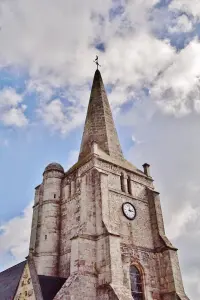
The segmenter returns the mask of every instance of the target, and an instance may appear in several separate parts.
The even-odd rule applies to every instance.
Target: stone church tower
[[[100,72],[96,70],[94,77],[85,124],[78,162],[66,172],[58,163],[49,164],[43,172],[43,182],[36,188],[30,244],[30,250],[28,258],[29,268],[34,265],[35,271],[33,278],[42,276],[46,278],[62,278],[64,283],[52,299],[57,300],[182,300],[188,299],[184,291],[176,248],[171,244],[165,234],[159,194],[154,188],[148,164],[143,164],[143,171],[139,170],[124,158],[114,124],[111,111]],[[43,299],[41,295],[32,299]]]

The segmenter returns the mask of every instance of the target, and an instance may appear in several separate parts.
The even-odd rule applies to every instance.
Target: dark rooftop
[[[20,263],[0,273],[0,299],[3,300],[8,300],[13,299],[20,279],[26,263],[26,261],[24,261]]]
[[[0,300],[9,300],[14,299],[15,294],[22,274],[26,263],[26,261],[24,261],[0,273]],[[38,275],[38,277],[42,293],[43,299],[44,300],[52,300],[60,289],[66,280],[66,278],[53,277],[51,276]]]

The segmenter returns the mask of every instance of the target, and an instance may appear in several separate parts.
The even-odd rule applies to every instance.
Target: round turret
[[[58,171],[59,171],[63,173],[64,173],[64,170],[62,166],[58,163],[52,162],[54,163],[50,163],[49,166],[48,164],[44,171],[44,173],[50,171],[55,171],[53,170]]]
[[[58,276],[59,249],[59,245],[60,229],[59,225],[61,198],[61,186],[62,180],[64,176],[64,169],[60,164],[53,162],[48,165],[45,169],[43,175],[43,180],[42,185],[43,191],[42,196],[40,200],[40,212],[38,213],[40,226],[38,230],[38,236],[36,242],[36,248],[37,258],[36,265],[37,273],[41,275],[52,276]]]

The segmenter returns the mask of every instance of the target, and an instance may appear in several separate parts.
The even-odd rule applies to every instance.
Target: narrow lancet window
[[[122,172],[120,176],[121,188],[122,192],[125,192],[125,188],[124,179],[124,175]]]
[[[127,180],[127,184],[128,192],[131,196],[132,195],[132,191],[131,182],[130,176],[128,176]]]
[[[139,271],[135,266],[131,266],[130,269],[130,273],[131,289],[131,293],[134,300],[144,300],[143,288],[142,277]]]

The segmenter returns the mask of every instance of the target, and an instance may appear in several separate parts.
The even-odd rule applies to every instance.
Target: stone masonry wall
[[[83,234],[89,236],[94,236],[96,233],[96,209],[94,199],[94,192],[92,184],[92,171],[89,171],[83,174],[75,172],[71,174],[63,181],[62,195],[61,212],[61,229],[60,252],[60,265],[59,272],[60,276],[68,277],[70,273],[71,250],[72,244],[71,240],[79,235]]]
[[[67,278],[70,274],[71,247],[71,238],[77,235],[80,223],[80,202],[81,198],[80,195],[80,191],[76,189],[75,178],[72,178],[65,180],[64,185],[62,189],[61,214],[60,240],[60,245],[59,268],[59,276]]]
[[[104,197],[108,197],[108,204],[105,210],[105,214],[107,222],[107,228],[115,234],[119,234],[121,238],[121,259],[123,267],[123,291],[130,291],[130,281],[129,270],[131,264],[135,264],[141,271],[145,288],[144,292],[148,300],[176,299],[176,293],[182,299],[188,299],[185,295],[182,283],[181,275],[177,257],[176,250],[170,243],[165,235],[164,227],[158,193],[153,192],[153,185],[142,177],[141,180],[136,174],[132,174],[115,166],[111,167],[106,164],[101,162],[100,164],[105,174],[107,173],[107,184],[105,175],[103,175],[104,181],[103,190],[109,189],[108,194],[103,191]],[[127,220],[122,214],[121,205],[126,201],[131,202],[136,208],[137,214],[136,218],[132,221]],[[120,176],[123,172],[125,191],[121,191],[121,181]],[[114,263],[112,268],[111,277],[116,275],[117,270],[117,265]],[[128,189],[128,176],[132,182]],[[122,299],[120,295],[118,293],[118,299]],[[165,248],[164,252],[158,249]],[[154,247],[158,247],[157,251]],[[115,291],[117,295],[117,287]],[[151,188],[151,193],[148,192]],[[110,256],[112,259],[112,252]]]
[[[68,278],[61,290],[58,294],[55,299],[76,299],[78,300],[87,299],[96,300],[96,294],[97,270],[96,266],[97,256],[96,245],[96,204],[94,198],[94,185],[93,170],[84,170],[84,168],[78,171],[70,174],[63,180],[62,187],[61,220],[61,238],[59,275]]]
[[[175,300],[177,290],[184,300],[184,291],[181,286],[182,281],[179,272],[179,266],[172,247],[171,251],[164,240],[164,226],[162,229],[161,211],[154,197],[150,200],[149,188],[153,191],[151,181],[138,175],[105,163],[101,163],[98,168],[96,159],[90,161],[64,178],[61,184],[60,213],[59,260],[59,276],[68,278],[66,282],[57,295],[54,300],[65,299],[70,300],[74,299],[107,300],[131,300],[130,281],[130,266],[135,264],[140,271],[144,284],[144,293],[147,300]],[[132,203],[136,207],[137,215],[133,222],[126,219],[122,212],[122,204],[127,201]],[[43,256],[43,260],[40,259],[41,265],[53,263],[47,256]],[[121,191],[121,175],[123,171],[125,191]],[[42,204],[44,214],[49,216],[54,207],[51,202],[51,209],[45,212]],[[128,185],[128,175],[130,179],[131,189]],[[156,240],[162,242],[156,244]],[[160,240],[159,234],[163,235]]]
[[[29,249],[31,253],[35,252],[36,248],[37,231],[38,225],[39,206],[39,200],[40,190],[40,186],[38,186],[35,190],[35,196],[33,210],[32,222],[31,231],[30,244]]]
[[[106,175],[102,174],[102,191],[107,189],[110,191],[103,196],[109,198],[105,199],[109,206],[105,209],[105,217],[107,221],[106,225],[109,230],[115,234],[119,234],[121,246],[118,252],[117,247],[118,236],[114,237],[109,241],[115,244],[110,244],[110,259],[108,256],[108,252],[102,254],[110,260],[110,264],[108,270],[108,275],[111,270],[111,285],[116,296],[112,295],[110,299],[115,299],[117,294],[118,299],[132,299],[130,293],[130,273],[129,275],[130,264],[135,264],[139,265],[144,275],[144,280],[146,284],[145,294],[148,295],[148,299],[159,300],[159,281],[157,276],[156,263],[157,265],[156,256],[153,252],[153,240],[151,231],[151,227],[147,195],[145,186],[141,184],[132,182],[133,191],[133,195],[129,195],[121,191],[120,179],[119,175],[109,174],[108,172],[106,184]],[[131,202],[135,206],[138,213],[136,219],[132,221],[127,220],[122,213],[122,204],[126,201]],[[98,299],[106,299],[106,295],[104,295],[101,286],[101,282],[99,282],[99,291],[101,291],[100,295]],[[102,278],[106,279],[105,274],[102,274]],[[101,199],[102,203],[104,200]]]

